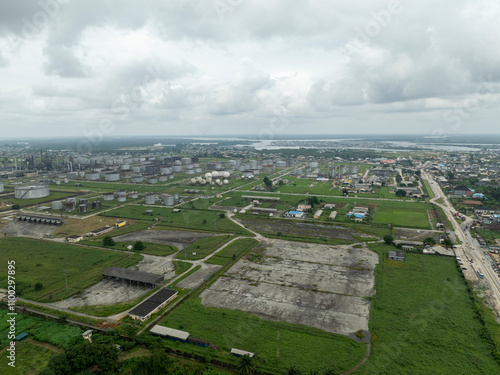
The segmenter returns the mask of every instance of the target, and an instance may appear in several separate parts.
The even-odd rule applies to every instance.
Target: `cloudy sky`
[[[267,139],[279,134],[322,133],[419,133],[436,136],[466,133],[498,133],[500,107],[500,3],[496,0],[393,0],[325,1],[248,0],[1,0],[0,8],[0,137],[39,136],[158,135],[193,135],[246,134]]]

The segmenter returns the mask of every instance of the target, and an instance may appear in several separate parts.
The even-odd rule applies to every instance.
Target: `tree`
[[[35,291],[39,291],[43,289],[44,287],[42,283],[41,282],[37,282],[34,287],[34,288]]]
[[[445,239],[443,242],[443,245],[447,248],[451,247],[453,246],[453,242],[449,239]]]
[[[389,235],[385,235],[383,239],[384,241],[387,245],[391,245],[392,244],[394,240],[393,236]]]
[[[12,209],[15,210],[19,210],[21,208],[20,205],[16,204],[14,205],[12,205]]]
[[[244,374],[249,375],[254,373],[255,369],[254,363],[253,362],[253,358],[248,355],[242,355],[237,365],[237,369],[240,374]]]
[[[398,189],[396,192],[396,196],[401,197],[405,197],[406,195],[406,191],[401,189]]]
[[[288,368],[285,373],[287,375],[301,375],[302,373],[302,371],[296,367],[292,366],[293,367]]]
[[[136,241],[133,246],[133,250],[140,251],[145,249],[145,246],[143,242],[141,241]]]
[[[270,180],[267,176],[265,177],[264,177],[263,181],[269,191],[272,187],[272,180]]]
[[[436,242],[433,237],[429,236],[430,237],[425,238],[423,242],[425,243],[423,244],[427,244],[433,246]]]
[[[103,239],[103,245],[106,246],[114,246],[115,244],[115,242],[111,236],[105,236]]]
[[[285,185],[284,181],[283,180],[279,180],[278,185],[281,186]]]
[[[396,181],[398,184],[402,182],[402,178],[400,174],[397,174],[396,177]]]

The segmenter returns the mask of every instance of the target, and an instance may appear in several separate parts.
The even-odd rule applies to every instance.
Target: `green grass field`
[[[387,260],[387,251],[394,248],[383,244],[373,244],[368,246],[377,252],[381,259],[375,270],[375,283],[376,293],[372,298],[369,326],[372,334],[372,352],[367,363],[354,374],[500,374],[500,366],[493,360],[491,349],[483,337],[484,328],[477,318],[463,278],[453,258],[438,257],[407,253],[404,262]]]
[[[258,244],[257,240],[250,238],[236,240],[232,243],[219,252],[208,259],[205,263],[216,264],[221,265],[225,265],[234,260],[239,258],[243,254],[251,249]]]
[[[378,207],[374,215],[373,223],[378,224],[392,224],[393,226],[410,227],[426,229],[431,229],[428,220],[426,208],[414,208],[410,209],[402,207],[394,208],[381,206],[383,207]]]
[[[217,211],[183,209],[175,214],[171,208],[162,207],[134,206],[120,208],[104,213],[103,216],[155,221],[155,218],[159,217],[163,218],[159,225],[174,228],[184,228],[198,230],[229,233],[233,232],[237,234],[252,236],[252,234],[225,217],[222,219]],[[145,211],[151,209],[153,210],[153,216],[145,215]]]
[[[227,235],[218,235],[216,236],[202,238],[191,244],[187,246],[184,250],[179,252],[176,257],[178,259],[196,260],[204,258],[227,242],[234,237]],[[192,254],[197,253],[194,255]]]
[[[431,199],[435,197],[435,195],[432,190],[430,186],[428,181],[425,179],[420,180],[422,181],[428,196],[429,196],[430,200]]]
[[[103,238],[106,236],[99,236],[98,238],[87,240],[83,240],[78,243],[85,245],[97,246],[102,247],[108,249],[112,249],[124,251],[134,251],[132,252],[160,256],[167,256],[172,254],[178,251],[178,248],[172,245],[167,245],[144,242],[143,243],[145,247],[143,250],[129,250],[126,248],[130,245],[134,245],[135,241],[115,242],[115,246],[103,246]]]
[[[339,373],[350,368],[360,361],[366,351],[366,345],[354,341],[344,336],[329,333],[313,328],[290,324],[283,322],[279,323],[262,319],[254,315],[238,311],[203,307],[200,297],[194,297],[184,303],[159,324],[166,326],[187,331],[194,337],[201,338],[219,346],[221,350],[227,352],[234,347],[257,353],[256,362],[261,369],[274,373],[280,373],[292,366],[299,368],[307,373],[311,370],[319,371],[325,368],[333,368]],[[277,361],[277,334],[279,328],[279,361]],[[184,344],[182,349],[188,351],[192,345]]]
[[[7,365],[8,360],[4,354],[0,362],[1,373],[5,375],[36,375],[47,365],[49,361],[57,352],[29,341],[25,340],[16,344],[16,363],[14,368]]]
[[[83,331],[81,328],[53,321],[35,317],[29,317],[18,313],[16,316],[16,334],[19,334],[23,332],[28,332],[31,337],[39,341],[46,342],[57,346],[61,348],[66,349],[78,340],[82,340],[81,335]],[[2,309],[0,312],[0,347],[5,347],[10,340],[7,339],[8,326],[7,319],[7,311]]]
[[[176,260],[173,261],[175,268],[175,274],[178,275],[179,275],[185,272],[191,268],[192,267],[192,263]]]
[[[42,302],[54,301],[66,298],[98,282],[101,278],[101,272],[108,267],[128,267],[136,264],[143,258],[138,254],[130,255],[126,253],[94,249],[86,247],[33,239],[8,237],[0,239],[0,264],[6,264],[10,260],[15,260],[16,272],[16,289],[18,296]],[[3,272],[0,276],[0,286],[6,289],[7,281],[7,275]],[[69,292],[65,291],[65,272],[66,270]],[[35,286],[38,282],[42,283],[43,289],[35,291]]]

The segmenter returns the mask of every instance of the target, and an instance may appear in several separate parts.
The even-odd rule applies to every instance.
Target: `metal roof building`
[[[186,341],[190,335],[190,333],[158,325],[156,325],[149,331],[153,334],[164,337],[168,337],[184,341]]]
[[[162,284],[164,280],[164,276],[159,274],[155,274],[141,271],[132,270],[124,268],[110,267],[102,272],[102,278],[112,278],[121,279],[123,283],[123,281],[127,281],[130,283],[138,283],[147,284],[153,287]]]
[[[172,299],[177,295],[177,291],[171,289],[167,289],[163,288],[133,309],[127,314],[134,319],[144,321],[148,319],[152,315],[158,311],[165,306]]]

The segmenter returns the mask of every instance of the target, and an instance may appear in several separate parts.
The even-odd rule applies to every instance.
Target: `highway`
[[[453,226],[456,237],[461,241],[462,245],[457,247],[456,254],[461,257],[467,270],[463,270],[466,278],[472,280],[480,280],[476,272],[478,266],[484,275],[484,280],[482,280],[488,287],[491,293],[491,302],[495,307],[496,312],[500,315],[500,279],[496,273],[492,269],[489,255],[485,254],[485,249],[475,245],[473,239],[465,228],[469,228],[474,219],[467,216],[465,222],[460,225],[453,215],[456,211],[451,204],[439,185],[434,179],[432,175],[421,169],[422,177],[427,180],[435,196],[435,197],[429,201],[442,208]],[[440,198],[444,203],[436,203]]]

